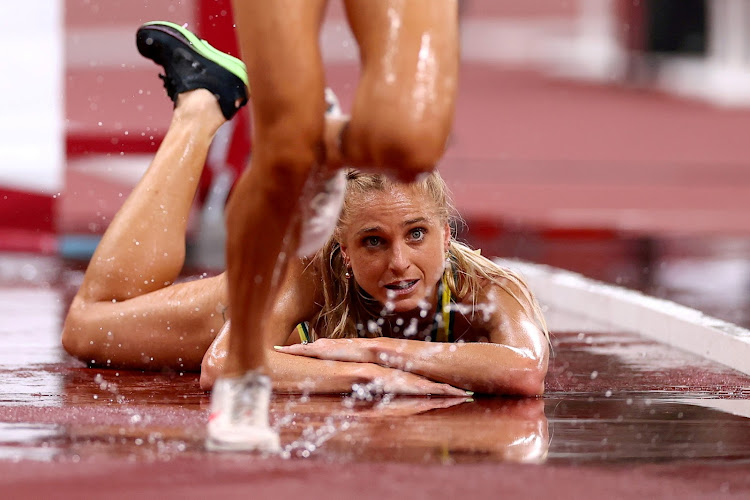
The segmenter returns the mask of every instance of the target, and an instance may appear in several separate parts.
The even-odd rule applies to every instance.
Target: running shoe
[[[163,80],[168,96],[176,103],[178,94],[203,87],[216,95],[223,114],[229,121],[248,100],[248,82],[245,64],[241,60],[219,51],[183,27],[173,23],[162,21],[154,21],[142,25],[137,31],[136,42],[139,53],[164,68],[164,74],[159,76]]]
[[[343,116],[343,114],[338,98],[332,89],[327,86],[324,91],[324,96],[326,104],[326,116],[334,117],[338,118]]]
[[[207,429],[206,449],[213,451],[256,451],[266,453],[280,453],[279,435],[269,426],[269,407],[271,392],[271,383],[268,377],[255,372],[249,372],[243,376],[234,378],[220,378],[215,383],[211,395],[210,414]]]
[[[305,213],[298,246],[297,255],[301,257],[311,256],[323,247],[335,229],[343,204],[346,188],[346,173],[344,169],[338,169],[326,178],[313,180],[316,191]],[[339,101],[332,89],[325,87],[326,116],[335,118],[339,118],[343,116]]]

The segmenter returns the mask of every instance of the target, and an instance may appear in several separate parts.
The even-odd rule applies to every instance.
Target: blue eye
[[[410,231],[410,236],[412,240],[421,241],[425,236],[426,230],[423,228],[415,228]]]

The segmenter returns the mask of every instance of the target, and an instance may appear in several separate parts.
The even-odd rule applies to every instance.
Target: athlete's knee
[[[360,145],[354,147],[365,152],[364,163],[370,163],[373,167],[386,170],[405,181],[412,181],[419,176],[433,170],[442,156],[445,148],[447,132],[444,127],[427,122],[409,123],[390,121],[382,123],[372,123],[359,138]]]
[[[88,330],[85,319],[85,302],[80,297],[76,297],[70,307],[63,325],[61,340],[64,350],[70,355],[80,359],[91,359],[90,350],[94,342],[88,339]]]
[[[256,147],[253,153],[254,157],[254,167],[262,168],[265,176],[272,186],[289,193],[301,188],[314,166],[321,164],[325,161],[325,151],[322,120],[318,123],[301,123],[291,120],[284,123],[280,123],[258,135]]]
[[[444,149],[444,141],[440,140],[431,134],[414,133],[407,133],[396,137],[392,137],[380,144],[381,163],[402,181],[410,182],[422,175],[431,172],[435,167],[442,156]]]

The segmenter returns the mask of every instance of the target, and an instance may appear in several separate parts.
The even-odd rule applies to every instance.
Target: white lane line
[[[497,259],[499,264],[521,272],[542,305],[551,311],[549,321],[551,329],[585,329],[591,326],[597,327],[608,326],[612,329],[637,333],[669,345],[674,346],[723,364],[746,374],[750,374],[750,331],[737,325],[709,316],[697,310],[666,300],[653,297],[631,290],[593,280],[576,273],[542,265],[519,261]],[[565,311],[562,316],[555,311]]]

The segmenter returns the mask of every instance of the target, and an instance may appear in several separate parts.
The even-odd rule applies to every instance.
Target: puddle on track
[[[543,399],[488,398],[463,399],[409,397],[356,401],[347,396],[275,395],[271,407],[273,424],[279,429],[286,457],[337,463],[387,462],[420,464],[507,463],[592,464],[660,463],[693,460],[721,463],[750,460],[750,378],[718,364],[633,334],[620,332],[599,333],[574,331],[553,333],[554,352],[547,380],[547,393]],[[204,450],[203,441],[210,397],[199,389],[197,373],[151,373],[87,368],[65,355],[58,343],[61,319],[72,285],[16,282],[0,288],[0,461],[97,461],[103,458],[130,462],[171,460],[177,457],[217,457]]]
[[[346,396],[275,395],[271,405],[273,423],[279,429],[286,456],[338,462],[403,462],[429,464],[493,462],[555,463],[560,464],[644,462],[648,463],[693,459],[724,461],[750,458],[749,378],[699,358],[632,335],[590,334],[581,342],[579,333],[555,334],[557,347],[548,378],[548,392],[543,399],[487,398],[436,398],[404,397],[357,402]],[[203,440],[209,396],[198,388],[197,374],[170,374],[88,369],[60,354],[61,362],[6,369],[0,365],[0,460],[96,460],[103,455],[134,461],[169,460],[177,455],[204,455]],[[619,345],[617,354],[600,352],[607,343]]]

